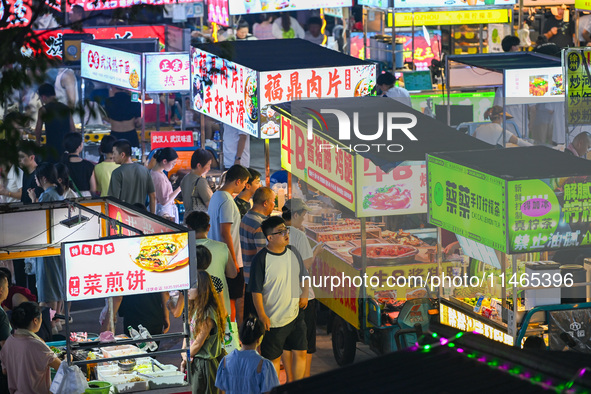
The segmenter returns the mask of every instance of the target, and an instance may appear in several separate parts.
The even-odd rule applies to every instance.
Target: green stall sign
[[[428,176],[429,222],[437,226],[501,251],[506,251],[507,247],[506,230],[506,212],[505,208],[506,196],[506,180],[445,160],[429,155],[427,168]]]
[[[508,216],[510,249],[511,253],[521,253],[591,245],[591,176],[555,178],[532,180],[512,181],[508,183]]]

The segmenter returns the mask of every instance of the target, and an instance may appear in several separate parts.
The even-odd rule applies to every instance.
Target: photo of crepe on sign
[[[130,252],[130,256],[136,265],[146,270],[160,272],[171,270],[185,265],[189,263],[188,245],[188,239],[186,234],[165,234],[161,235],[141,238],[137,249]]]

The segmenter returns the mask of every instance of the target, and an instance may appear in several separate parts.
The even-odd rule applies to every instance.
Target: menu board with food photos
[[[142,55],[137,53],[114,49],[107,47],[95,45],[83,42],[81,45],[81,77],[117,86],[128,90],[139,91],[142,89],[141,83],[142,71],[141,63]]]
[[[549,67],[547,68],[515,69],[511,70],[506,70],[505,75],[506,80],[505,84],[506,104],[523,104],[553,102],[562,102],[565,96],[562,67]]]

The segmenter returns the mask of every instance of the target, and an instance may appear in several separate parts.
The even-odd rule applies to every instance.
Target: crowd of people
[[[64,135],[58,162],[40,161],[34,141],[23,141],[19,149],[19,165],[10,169],[12,181],[0,189],[0,195],[25,204],[55,201],[86,196],[110,196],[179,223],[179,213],[174,199],[181,195],[185,210],[183,224],[195,232],[198,279],[188,293],[189,317],[191,332],[189,346],[191,359],[183,360],[183,365],[192,375],[193,392],[210,393],[219,390],[230,392],[266,392],[278,384],[281,359],[285,368],[287,382],[310,376],[311,354],[315,352],[315,308],[313,292],[301,286],[300,278],[305,275],[318,249],[312,251],[301,228],[304,216],[309,209],[302,199],[288,200],[283,208],[283,216],[270,216],[275,208],[276,195],[270,188],[261,186],[261,173],[235,163],[225,172],[224,183],[214,192],[206,178],[214,157],[208,150],[198,149],[192,154],[190,171],[175,188],[166,174],[175,166],[178,156],[172,148],[162,148],[153,153],[152,169],[132,160],[132,143],[115,135],[105,136],[100,144],[101,162],[96,165],[79,157],[83,146],[80,133],[70,132]],[[15,372],[25,361],[6,361],[16,347],[31,346],[37,355],[40,380],[33,381],[39,392],[46,392],[48,368],[60,366],[54,357],[49,357],[45,345],[39,342],[61,331],[65,321],[46,317],[49,334],[42,337],[36,334],[43,310],[55,310],[59,316],[67,309],[63,268],[58,256],[13,261],[14,273],[0,269],[0,294],[7,303],[6,310],[23,306],[25,317],[17,321],[12,313],[12,337],[8,317],[0,311],[0,341],[11,338],[0,354],[7,377],[4,381],[12,392],[25,386],[22,377]],[[113,297],[113,321],[122,316],[125,329],[142,324],[152,334],[166,333],[170,326],[170,314],[177,318],[182,314],[183,302],[172,305],[168,292]],[[230,322],[237,322],[243,348],[225,357],[221,345],[225,330]],[[111,317],[106,309],[101,316],[102,330],[111,329]],[[34,281],[23,271],[32,259],[34,264]]]

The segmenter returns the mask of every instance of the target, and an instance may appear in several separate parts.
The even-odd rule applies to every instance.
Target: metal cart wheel
[[[339,316],[335,316],[333,321],[332,330],[332,346],[335,359],[338,365],[341,366],[352,364],[354,360],[356,351],[356,335],[353,328]]]

